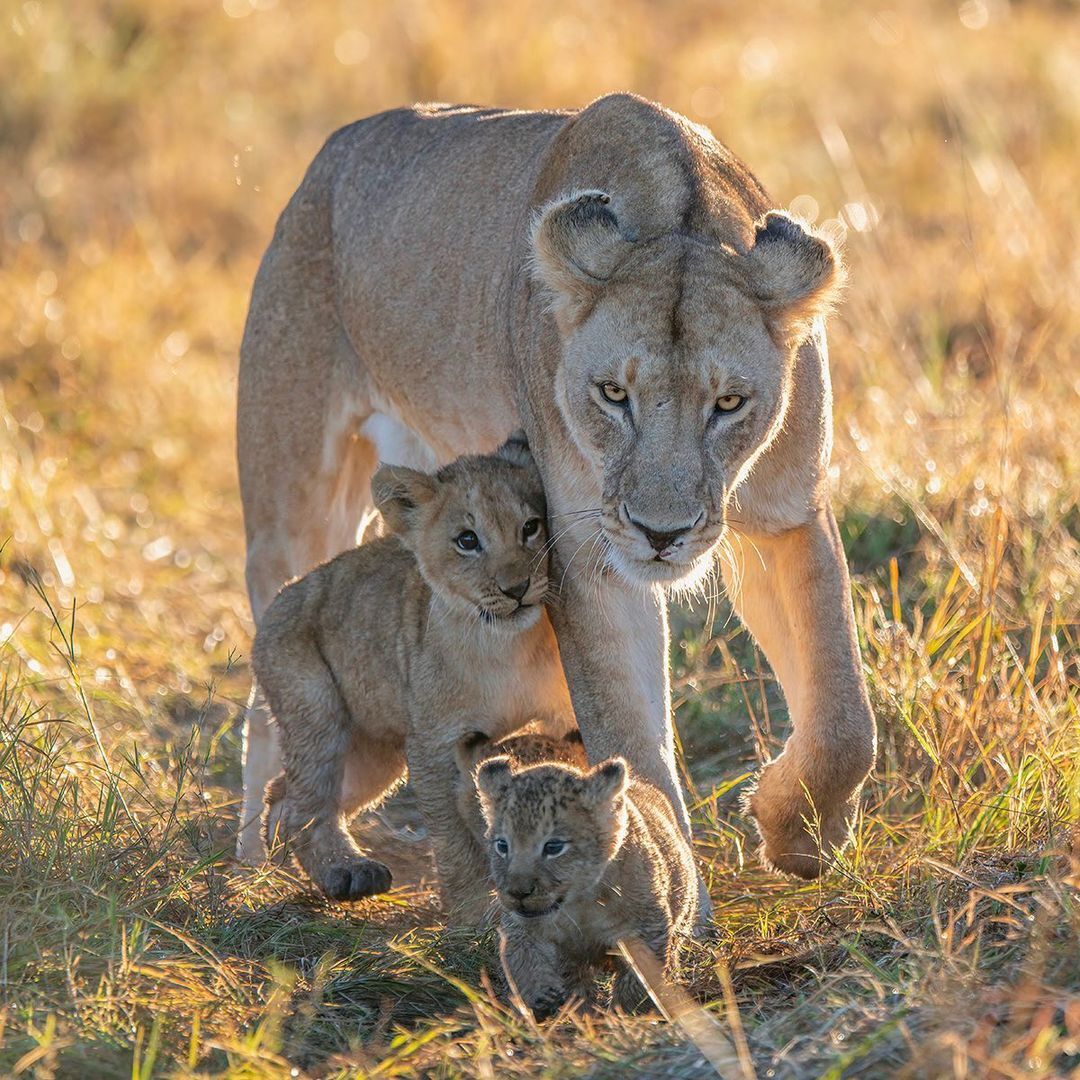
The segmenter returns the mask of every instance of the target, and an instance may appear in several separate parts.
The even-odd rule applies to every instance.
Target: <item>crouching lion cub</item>
[[[359,849],[346,827],[354,814],[379,803],[408,773],[432,841],[445,901],[467,920],[478,918],[489,904],[487,861],[483,847],[455,813],[458,777],[457,744],[466,731],[501,738],[534,720],[556,735],[573,726],[573,714],[552,628],[542,605],[549,584],[542,481],[523,437],[512,437],[495,455],[462,457],[431,475],[400,467],[383,466],[372,480],[373,498],[391,535],[347,551],[284,588],[266,611],[253,644],[253,665],[281,734],[284,774],[268,785],[264,821],[269,843],[292,853],[321,890],[334,899],[357,899],[388,890],[391,871]]]
[[[523,1001],[540,1017],[552,1014],[574,993],[587,999],[593,972],[622,939],[638,939],[654,952],[668,978],[674,977],[681,939],[693,930],[697,912],[697,880],[692,852],[669,801],[657,788],[629,775],[624,759],[612,758],[587,771],[554,762],[516,769],[506,757],[489,759],[477,768],[476,785],[488,830],[492,872],[503,912],[504,964]],[[646,993],[631,970],[619,963],[611,1003],[628,1011],[641,1006]]]

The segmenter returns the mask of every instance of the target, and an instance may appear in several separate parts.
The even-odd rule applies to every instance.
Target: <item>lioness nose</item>
[[[509,586],[499,586],[503,594],[520,602],[527,592],[530,585],[530,580],[529,578]]]
[[[531,882],[528,886],[520,884],[512,886],[507,890],[510,896],[516,900],[522,900],[532,895],[535,889],[535,885]]]
[[[676,527],[655,527],[628,516],[631,523],[643,533],[649,543],[657,552],[661,552],[699,524],[702,518],[703,513],[692,523]]]

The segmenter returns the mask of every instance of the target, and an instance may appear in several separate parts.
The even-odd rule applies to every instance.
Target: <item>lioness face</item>
[[[482,763],[476,773],[476,785],[486,823],[493,879],[502,909],[525,920],[555,915],[567,900],[587,896],[595,890],[608,864],[618,850],[626,830],[627,813],[623,796],[627,777],[623,759],[612,759],[584,772],[566,764],[543,764],[514,770],[508,757],[498,757]]]
[[[461,457],[432,475],[397,466],[382,466],[371,482],[374,500],[389,528],[410,548],[429,587],[449,608],[494,629],[516,632],[536,624],[549,585],[545,503],[541,479],[524,439],[515,436],[493,455]]]
[[[830,246],[785,215],[771,212],[758,227],[753,247],[741,255],[699,237],[672,234],[639,243],[623,234],[610,199],[601,193],[590,193],[548,206],[539,216],[533,234],[538,272],[553,293],[553,307],[562,341],[562,362],[556,376],[556,401],[571,435],[600,488],[599,523],[607,539],[608,565],[628,579],[647,584],[680,582],[706,571],[724,529],[729,497],[782,426],[788,402],[795,351],[836,290],[839,269]]]

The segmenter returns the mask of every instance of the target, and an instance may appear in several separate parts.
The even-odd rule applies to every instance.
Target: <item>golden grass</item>
[[[752,165],[778,200],[845,232],[852,287],[831,334],[836,402],[836,505],[855,570],[855,605],[882,742],[854,848],[826,881],[811,886],[772,879],[757,866],[737,798],[749,772],[781,743],[787,718],[774,683],[734,624],[710,640],[702,612],[676,611],[677,719],[696,800],[697,839],[718,913],[716,938],[693,946],[687,988],[737,1047],[738,1076],[1060,1076],[1080,1067],[1078,600],[1080,573],[1080,331],[1076,147],[1080,141],[1080,14],[1072,4],[912,3],[887,11],[833,2],[730,5],[596,0],[586,6],[486,0],[387,4],[85,0],[4,5],[0,66],[0,593],[0,1072],[36,1076],[710,1076],[683,1029],[651,1018],[571,1017],[538,1028],[492,995],[493,942],[444,930],[423,887],[353,908],[323,904],[288,874],[239,870],[229,861],[249,635],[232,430],[235,359],[249,286],[276,214],[332,128],[380,108],[427,97],[532,106],[577,105],[607,90],[633,88],[707,123]]]

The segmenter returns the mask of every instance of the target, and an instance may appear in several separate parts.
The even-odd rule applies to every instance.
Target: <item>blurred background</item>
[[[0,852],[10,885],[0,907],[25,955],[3,953],[3,980],[35,1024],[51,1011],[73,1024],[68,931],[25,900],[27,882],[55,880],[55,851],[66,853],[55,888],[111,927],[126,904],[172,926],[236,916],[220,872],[239,781],[239,715],[248,684],[249,624],[233,440],[236,359],[252,278],[277,216],[320,145],[336,127],[384,108],[430,99],[531,108],[578,107],[606,91],[632,89],[707,125],[752,167],[775,200],[842,239],[852,284],[829,333],[836,400],[835,501],[853,570],[857,619],[883,744],[851,870],[863,914],[940,875],[934,865],[994,865],[1060,843],[1059,825],[1077,820],[1077,589],[1080,582],[1080,278],[1077,147],[1080,143],[1080,7],[1068,1],[920,0],[892,5],[816,0],[741,2],[402,0],[394,3],[213,0],[6,0],[0,7],[0,660],[9,746],[0,778],[23,801],[0,831]],[[678,721],[693,782],[701,857],[710,868],[726,949],[804,947],[820,897],[755,873],[756,900],[734,884],[753,867],[753,834],[736,801],[751,771],[777,749],[787,728],[782,702],[763,664],[720,603],[677,612],[673,654]],[[195,852],[211,861],[171,915],[146,898],[146,882]],[[1052,1072],[1057,1042],[1080,1034],[1080,1007],[1032,1033]],[[90,898],[115,889],[106,855],[134,851],[143,842],[107,913]],[[815,1030],[842,1035],[871,1014],[844,1008]],[[131,813],[101,832],[110,794],[123,793]],[[768,1058],[776,1031],[751,1028],[751,1056]],[[1007,975],[975,958],[969,987]],[[873,1053],[910,1052],[898,1034]],[[230,1022],[260,1015],[257,994]],[[902,978],[930,986],[938,966]],[[129,1031],[143,1024],[133,989]],[[287,884],[246,883],[290,896]],[[1077,985],[1038,969],[1056,987]],[[1054,908],[1057,928],[1076,918]]]

